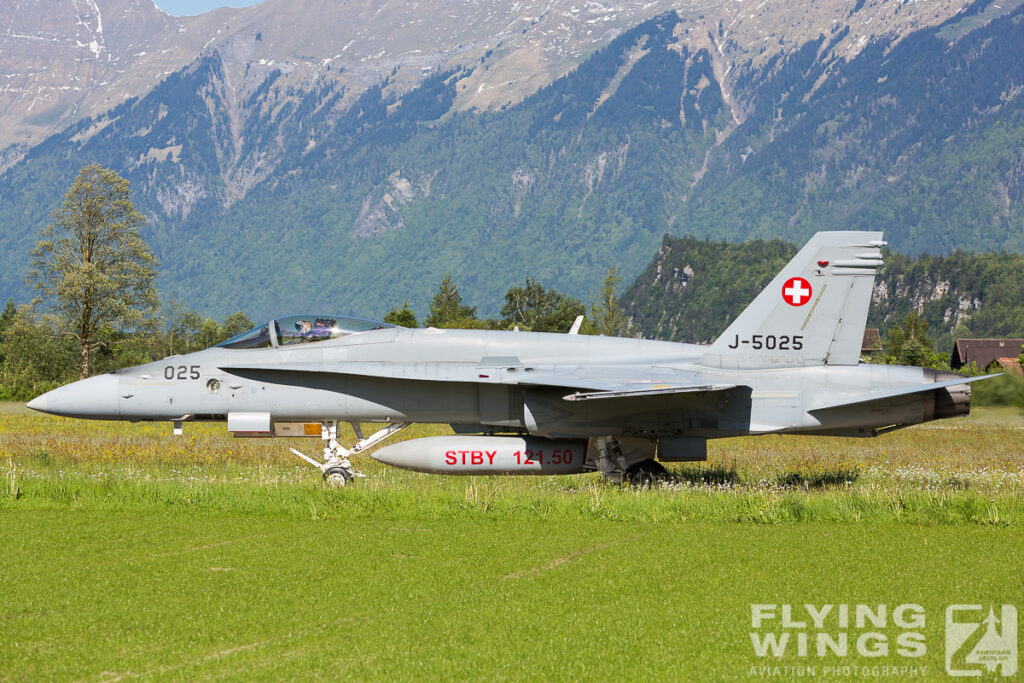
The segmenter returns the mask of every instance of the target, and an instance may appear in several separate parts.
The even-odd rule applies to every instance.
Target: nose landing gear
[[[358,424],[352,425],[359,440],[350,450],[345,448],[337,441],[337,421],[321,421],[321,437],[324,442],[323,462],[318,462],[292,447],[290,451],[321,470],[325,484],[342,488],[357,477],[366,476],[352,467],[349,457],[387,439],[411,424],[407,422],[392,424],[364,438]]]
[[[337,466],[331,467],[323,471],[323,482],[329,486],[341,488],[346,485],[356,476],[366,476],[350,467]]]

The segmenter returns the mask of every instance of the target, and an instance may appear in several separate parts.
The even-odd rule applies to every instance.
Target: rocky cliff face
[[[86,117],[99,115],[131,97],[147,92],[161,79],[195,59],[213,34],[221,12],[197,18],[173,18],[161,13],[150,0],[24,0],[0,3],[0,79],[0,148],[16,145],[23,150],[69,124]]]
[[[603,1],[559,0],[460,0],[453,2],[271,0],[243,9],[224,8],[196,17],[170,17],[148,0],[22,0],[0,4],[0,151],[0,164],[11,165],[32,145],[81,118],[100,115],[129,98],[142,96],[164,78],[212,50],[224,59],[226,84],[232,98],[245,99],[271,69],[281,72],[275,88],[309,92],[328,80],[338,81],[351,99],[387,77],[390,88],[406,92],[435,71],[472,65],[457,86],[456,109],[485,110],[511,105],[557,79],[624,31],[653,16],[675,9],[684,20],[679,41],[690,49],[707,48],[720,83],[745,62],[763,63],[820,35],[830,35],[844,27],[849,29],[830,49],[847,60],[877,35],[896,36],[943,21],[966,6],[963,0],[845,2],[821,0],[817,3],[704,0]],[[746,106],[741,96],[727,96],[739,121]]]

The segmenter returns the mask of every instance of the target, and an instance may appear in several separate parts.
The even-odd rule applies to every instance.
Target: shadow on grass
[[[674,483],[688,483],[694,485],[711,485],[736,484],[740,482],[740,475],[735,466],[728,466],[716,463],[705,466],[686,466],[678,469],[670,470],[669,475]]]
[[[944,481],[944,486],[947,488],[958,491],[965,491],[969,489],[970,485],[969,480],[954,475]]]
[[[846,486],[855,482],[858,478],[860,473],[857,467],[837,467],[813,472],[790,472],[782,473],[778,478],[778,483],[783,486],[820,489]]]

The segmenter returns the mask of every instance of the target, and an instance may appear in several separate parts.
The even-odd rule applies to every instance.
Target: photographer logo
[[[997,672],[1004,676],[1013,676],[1017,671],[1018,658],[1017,612],[1014,606],[1003,604],[998,612],[992,606],[986,611],[983,605],[950,605],[945,612],[945,633],[946,641],[945,660],[946,672],[952,676],[978,676]]]

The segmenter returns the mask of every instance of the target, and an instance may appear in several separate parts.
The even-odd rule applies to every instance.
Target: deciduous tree
[[[408,301],[404,301],[401,308],[393,308],[384,316],[383,321],[409,328],[417,328],[419,325],[415,313],[409,306]]]
[[[155,281],[157,260],[139,232],[146,219],[132,204],[128,182],[113,171],[92,163],[82,167],[53,217],[53,222],[43,228],[41,238],[31,254],[31,266],[25,280],[56,321],[60,333],[73,337],[78,342],[80,377],[89,375],[90,354],[101,342],[99,333],[104,329],[127,330],[135,327],[155,310],[158,302]]]
[[[38,323],[34,309],[28,305],[21,305],[5,323],[6,338],[2,346],[4,359],[0,366],[0,400],[25,400],[54,388],[72,377],[76,351],[73,341],[66,337],[54,335],[49,327]]]
[[[585,307],[576,299],[561,293],[554,289],[546,289],[535,280],[527,276],[525,287],[513,286],[507,291],[501,313],[503,327],[507,329],[517,327],[525,331],[550,332],[568,332],[577,317],[585,313]]]
[[[887,363],[892,364],[927,367],[941,369],[948,369],[948,358],[943,354],[936,353],[928,332],[930,323],[915,312],[911,312],[904,318],[902,322],[892,327],[887,333],[888,341],[886,348]]]
[[[0,314],[0,364],[2,364],[4,358],[3,351],[4,344],[6,341],[6,330],[13,321],[16,315],[17,310],[12,299],[9,298],[2,314]]]
[[[221,338],[218,342],[227,340],[251,329],[254,327],[254,323],[243,311],[238,311],[226,317],[221,325]]]

